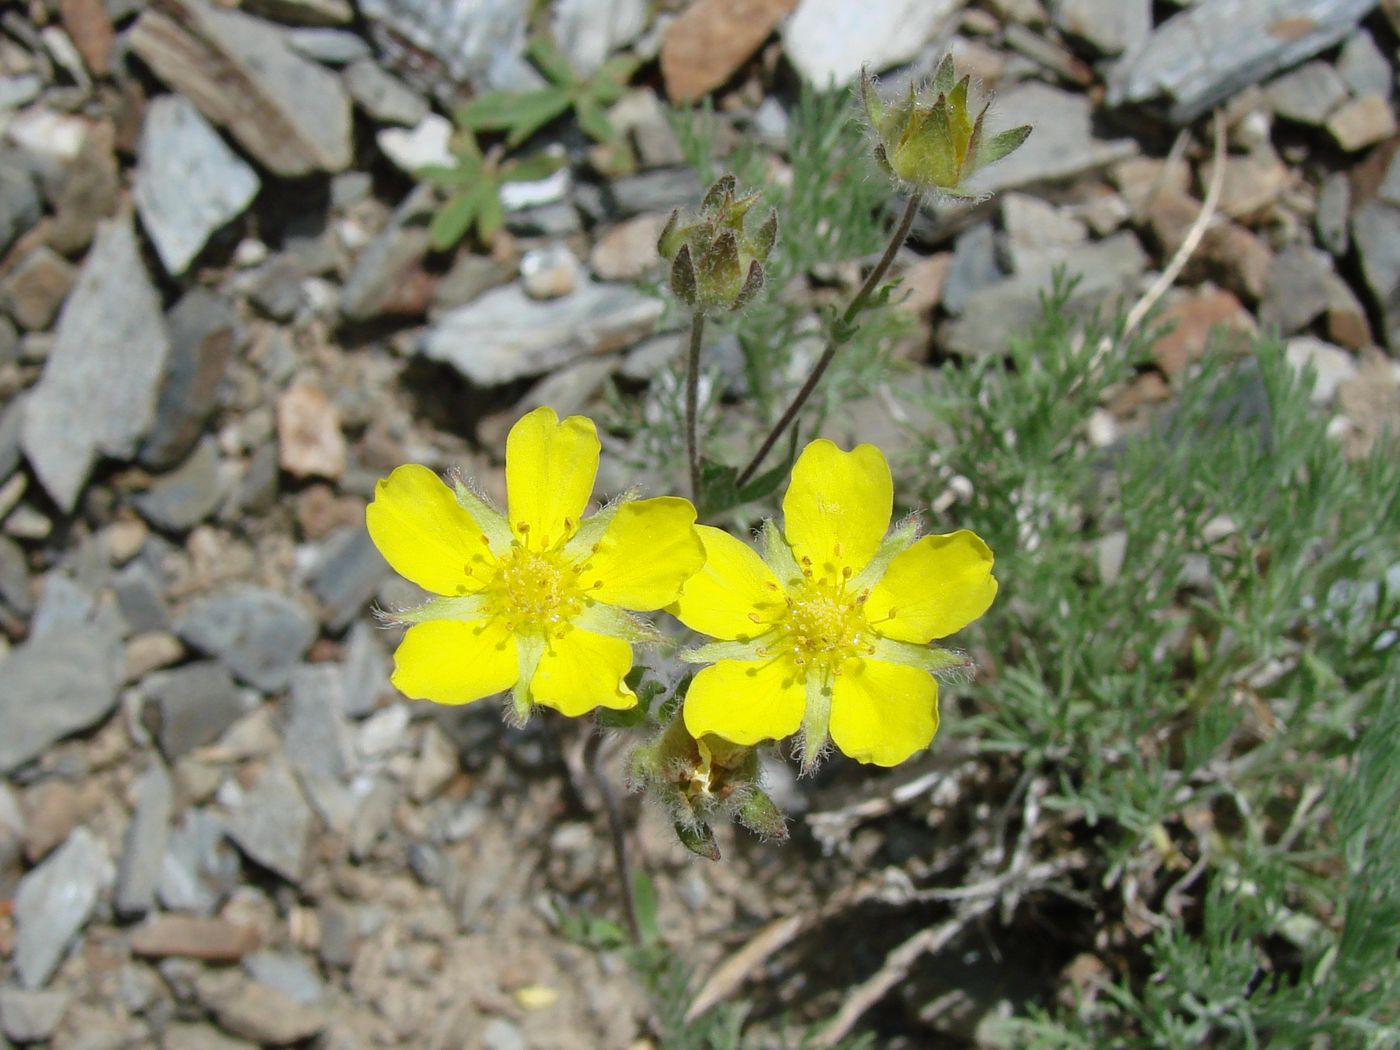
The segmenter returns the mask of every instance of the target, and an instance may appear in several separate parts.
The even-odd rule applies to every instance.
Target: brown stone
[[[1377,95],[1365,95],[1346,103],[1331,114],[1326,123],[1327,129],[1339,146],[1347,152],[1356,152],[1396,134],[1397,126],[1395,115],[1387,100]]]
[[[1191,270],[1201,270],[1213,280],[1249,303],[1256,303],[1263,297],[1270,268],[1273,261],[1273,253],[1265,241],[1237,223],[1227,222],[1208,228],[1202,239],[1197,255],[1199,266],[1192,265]]]
[[[98,76],[105,74],[109,69],[114,36],[104,0],[58,0],[59,13],[64,27],[89,71]]]
[[[150,957],[183,957],[223,963],[236,962],[258,948],[260,938],[254,929],[219,919],[180,915],[162,915],[151,922],[133,929],[129,938],[133,954]]]
[[[1393,433],[1396,419],[1400,419],[1400,379],[1395,362],[1376,350],[1368,350],[1361,355],[1357,375],[1338,387],[1337,400],[1339,409],[1353,425],[1353,430],[1345,436],[1348,453],[1355,456],[1369,455],[1378,440],[1388,431]]]
[[[1324,316],[1328,340],[1349,350],[1358,350],[1376,343],[1364,307],[1344,279],[1332,273],[1326,283],[1327,301]]]
[[[283,469],[298,477],[320,476],[334,479],[342,474],[346,465],[346,443],[340,429],[338,413],[323,391],[318,387],[302,381],[290,386],[278,399],[276,413],[280,464]]]
[[[759,47],[781,19],[796,6],[796,0],[697,0],[668,27],[661,49],[660,63],[667,94],[675,102],[695,101],[726,82]]]
[[[900,304],[902,308],[918,316],[925,316],[940,302],[944,284],[952,265],[952,252],[940,252],[906,267],[902,272],[902,281],[896,293],[896,298],[903,294]]]
[[[1271,150],[1262,150],[1254,153],[1226,158],[1219,205],[1220,212],[1230,217],[1247,221],[1265,214],[1274,204],[1289,181],[1289,171]],[[1200,170],[1201,187],[1209,186],[1213,177],[1213,163],[1207,162]]]
[[[1166,161],[1145,157],[1131,157],[1114,165],[1110,173],[1110,177],[1135,214],[1144,215],[1157,194],[1164,191],[1174,191],[1180,194],[1188,194],[1190,187],[1191,172],[1188,166],[1181,162],[1170,163]]]
[[[1217,327],[1234,332],[1254,332],[1254,321],[1235,295],[1227,291],[1206,291],[1191,293],[1163,311],[1162,321],[1175,324],[1169,334],[1158,341],[1152,350],[1158,366],[1169,379],[1174,379],[1183,373],[1191,362],[1202,357]]]
[[[119,167],[114,153],[116,132],[112,125],[106,122],[97,122],[92,125],[76,160],[72,165],[59,193],[55,206],[56,217],[47,241],[53,249],[70,257],[75,257],[86,249],[92,240],[99,222],[114,215],[117,209],[121,186]]]
[[[1174,254],[1181,245],[1200,212],[1202,204],[1192,196],[1172,188],[1165,188],[1147,197],[1145,211],[1146,220],[1160,251],[1167,256]]]
[[[41,245],[21,259],[0,286],[0,299],[18,324],[28,331],[42,331],[48,328],[76,279],[76,269],[50,248]]]
[[[80,798],[71,784],[60,780],[43,781],[27,792],[24,798],[26,821],[24,850],[26,858],[31,865],[35,864],[66,840],[81,818]]]
[[[330,486],[323,484],[313,484],[298,495],[296,501],[296,518],[306,539],[320,539],[339,527],[350,525],[358,526],[364,523],[364,505],[362,501],[352,496],[337,497]]]
[[[599,237],[589,257],[589,264],[595,275],[602,280],[630,281],[638,278],[661,261],[656,243],[666,220],[664,216],[652,215],[640,215],[610,228]]]

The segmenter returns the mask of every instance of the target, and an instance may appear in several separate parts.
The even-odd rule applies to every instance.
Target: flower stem
[[[620,801],[601,764],[601,745],[604,739],[602,732],[595,730],[585,742],[583,761],[593,778],[602,798],[607,817],[623,907],[625,921],[632,943],[637,946],[642,942],[633,890],[631,869],[627,854],[626,833]]]
[[[698,432],[698,399],[700,354],[704,328],[704,313],[697,309],[692,315],[687,367],[685,416],[687,447],[692,499],[698,503],[700,499],[700,485],[701,471]]]
[[[800,389],[735,482],[740,488],[750,480],[814,391],[840,348],[854,334],[849,329],[850,324],[865,307],[888,271],[898,251],[907,238],[922,201],[922,194],[912,195],[885,251],[845,310],[836,329],[829,337],[821,357]]]

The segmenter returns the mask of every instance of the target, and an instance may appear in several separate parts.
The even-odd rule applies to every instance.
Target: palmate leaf
[[[476,220],[479,207],[479,197],[476,187],[467,187],[452,195],[436,213],[429,228],[431,246],[436,250],[446,250],[457,244],[466,234]]]
[[[571,104],[570,94],[566,88],[558,86],[548,86],[538,89],[517,93],[495,92],[482,95],[467,102],[459,110],[459,121],[465,126],[475,131],[484,130],[507,131],[507,146],[518,145],[539,129],[565,112]]]
[[[508,162],[501,170],[501,182],[525,182],[536,181],[549,177],[563,166],[564,160],[556,155],[545,153],[540,153]]]
[[[581,129],[591,138],[599,142],[610,142],[615,136],[615,130],[602,107],[596,98],[585,97],[577,100],[575,110]]]
[[[560,86],[570,85],[575,82],[575,75],[567,60],[547,36],[539,35],[531,40],[526,51],[527,58],[553,83]]]
[[[484,244],[489,244],[504,225],[504,210],[499,194],[499,184],[493,181],[481,185],[476,224],[478,237]]]
[[[417,178],[444,186],[454,187],[468,185],[480,177],[480,172],[473,172],[462,167],[454,167],[434,164],[419,168],[415,173]]]

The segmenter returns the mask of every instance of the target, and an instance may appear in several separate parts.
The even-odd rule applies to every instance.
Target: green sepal
[[[498,558],[508,552],[514,541],[507,519],[483,495],[473,488],[469,481],[458,472],[454,471],[449,476],[455,496],[459,504],[475,521],[487,538],[490,549]]]
[[[787,840],[788,836],[785,817],[767,794],[756,787],[745,794],[734,815],[743,826],[764,839],[782,843]]]
[[[692,824],[677,820],[673,826],[680,842],[692,853],[708,860],[717,861],[721,859],[721,853],[714,835],[713,831],[707,823],[698,820]]]
[[[680,651],[678,656],[684,663],[709,664],[724,660],[754,661],[762,658],[758,651],[757,638],[748,641],[730,640],[719,640],[697,647]],[[766,627],[762,633],[766,633]]]
[[[974,167],[978,169],[1002,159],[1021,146],[1031,134],[1032,125],[1023,125],[1002,132],[985,141],[981,144],[974,161]]]
[[[595,514],[583,520],[574,535],[568,540],[563,549],[564,557],[574,563],[592,552],[596,544],[602,539],[621,506],[636,499],[640,491],[636,486],[627,490],[606,504]]]
[[[883,662],[918,668],[935,674],[965,671],[972,667],[972,661],[965,652],[921,645],[877,636],[871,643],[874,650],[871,659]]]
[[[850,583],[848,588],[857,593],[874,586],[882,579],[894,557],[912,545],[919,536],[920,520],[916,514],[911,514],[900,520],[883,542],[872,559]]]
[[[935,72],[931,85],[934,93],[946,95],[953,91],[956,77],[955,67],[951,53],[944,55]]]
[[[801,774],[806,775],[813,771],[827,743],[832,695],[832,681],[829,677],[824,679],[815,674],[807,674],[806,679],[806,704],[801,731],[802,741]]]
[[[652,625],[633,616],[621,609],[600,603],[593,602],[588,604],[585,608],[572,622],[581,629],[634,644],[656,644],[665,640],[665,636]]]
[[[546,649],[546,642],[544,636],[530,632],[516,633],[517,659],[519,676],[512,690],[512,702],[511,711],[515,725],[523,725],[528,721],[534,704],[531,689],[531,683]]]
[[[445,620],[465,622],[477,622],[483,619],[482,611],[486,603],[485,595],[474,594],[463,596],[440,597],[413,608],[391,612],[386,610],[379,613],[379,618],[387,624],[399,625],[416,624],[436,620]]]

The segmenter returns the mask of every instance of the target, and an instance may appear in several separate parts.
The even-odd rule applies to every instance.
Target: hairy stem
[[[923,198],[917,193],[911,196],[904,212],[883,254],[845,310],[836,329],[829,338],[821,356],[805,382],[738,477],[736,483],[740,488],[750,480],[815,390],[839,349],[850,338],[849,325],[866,306],[888,271],[899,249],[907,238]]]
[[[698,434],[698,399],[700,354],[704,328],[704,313],[696,309],[692,316],[687,365],[686,396],[685,412],[686,436],[692,499],[698,503],[700,498],[700,456]]]
[[[595,782],[603,801],[607,817],[627,929],[634,945],[642,943],[632,883],[631,869],[627,851],[625,826],[620,801],[601,764],[601,747],[604,737],[600,731],[596,731],[586,740],[583,761]]]

